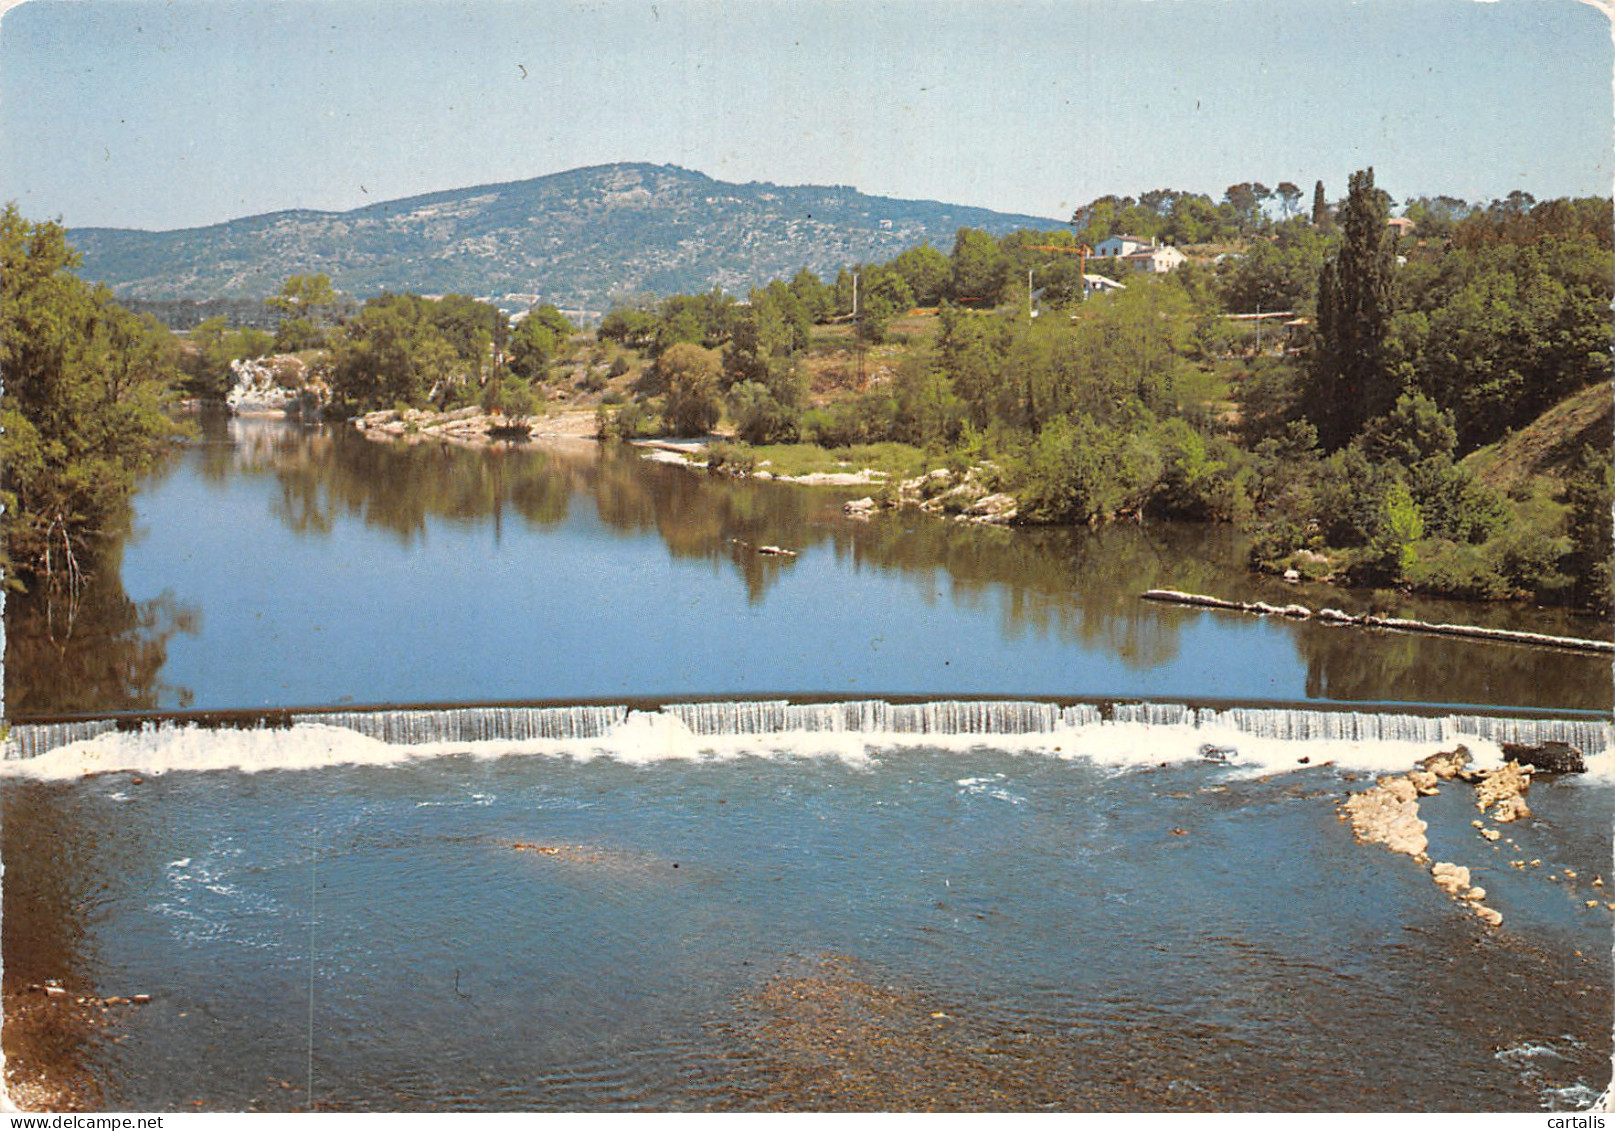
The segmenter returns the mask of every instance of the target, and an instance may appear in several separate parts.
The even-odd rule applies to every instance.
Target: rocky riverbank
[[[254,359],[235,360],[229,363],[235,382],[225,398],[226,407],[235,415],[283,414],[290,417],[319,420],[330,397],[325,370],[319,366],[311,366],[301,357],[291,354],[278,354]]]
[[[497,412],[489,413],[476,405],[444,412],[420,409],[393,409],[370,412],[353,419],[352,425],[369,439],[415,442],[435,441],[475,447],[510,441],[545,438],[587,439],[593,436],[593,417],[585,412],[566,412],[514,419]]]
[[[999,468],[989,464],[956,472],[943,467],[921,475],[898,483],[894,494],[851,501],[844,506],[845,513],[852,517],[868,518],[877,509],[915,508],[928,513],[949,517],[956,521],[995,525],[1010,525],[1018,519],[1019,501],[1010,494],[995,490],[992,484],[999,478]]]
[[[959,472],[941,467],[913,477],[894,481],[888,473],[870,467],[848,472],[811,472],[797,475],[779,474],[765,464],[754,465],[708,456],[709,444],[702,442],[635,441],[637,445],[648,449],[646,458],[740,478],[834,487],[881,486],[880,494],[848,501],[842,511],[851,518],[867,519],[877,511],[910,508],[964,522],[1007,526],[1018,520],[1019,504],[1015,497],[995,489],[993,485],[1000,477],[1000,469],[989,463]]]

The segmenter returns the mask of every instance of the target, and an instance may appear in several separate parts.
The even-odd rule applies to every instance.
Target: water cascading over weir
[[[1369,711],[1357,707],[984,699],[812,701],[769,698],[655,703],[407,706],[360,709],[290,709],[224,712],[140,712],[97,718],[49,718],[14,722],[2,745],[5,760],[36,758],[65,746],[113,734],[161,735],[217,728],[273,731],[306,727],[337,728],[392,747],[434,747],[494,743],[518,748],[525,744],[597,744],[608,750],[632,739],[634,725],[671,730],[695,740],[831,735],[859,738],[876,747],[884,740],[1024,738],[1142,726],[1278,742],[1457,743],[1476,740],[1529,744],[1562,741],[1591,756],[1615,746],[1615,730],[1608,716],[1592,712],[1467,712],[1402,705]]]

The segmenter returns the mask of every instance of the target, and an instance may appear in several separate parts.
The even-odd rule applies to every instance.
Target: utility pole
[[[864,345],[858,320],[858,294],[859,272],[855,270],[852,274],[853,284],[853,309],[852,313],[854,329],[854,349],[857,365],[857,379],[861,391],[865,380]]]

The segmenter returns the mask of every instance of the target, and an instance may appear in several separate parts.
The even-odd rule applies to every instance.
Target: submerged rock
[[[1500,926],[1503,920],[1501,913],[1483,904],[1475,903],[1473,907],[1475,915],[1490,926]]]

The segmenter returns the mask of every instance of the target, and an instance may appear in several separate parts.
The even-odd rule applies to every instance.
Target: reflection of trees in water
[[[554,450],[507,444],[470,452],[443,442],[403,443],[372,441],[333,429],[295,428],[278,422],[236,421],[232,427],[240,457],[231,470],[248,474],[273,473],[280,489],[273,505],[273,514],[298,534],[329,534],[339,516],[351,516],[395,535],[405,546],[415,541],[435,518],[468,523],[491,517],[498,524],[509,513],[531,525],[548,526],[565,520],[571,495],[586,466],[586,456],[566,458]],[[211,450],[204,452],[204,462],[214,456]]]
[[[1205,615],[1148,605],[1138,595],[1153,585],[1282,604],[1291,600],[1362,611],[1372,606],[1405,615],[1547,631],[1568,631],[1540,611],[1512,605],[1460,606],[1395,595],[1288,586],[1245,570],[1242,537],[1227,527],[1165,523],[1084,528],[1008,530],[955,523],[911,512],[884,513],[863,524],[840,516],[840,495],[800,487],[706,476],[646,461],[638,449],[512,445],[474,450],[438,442],[373,442],[340,428],[301,428],[270,420],[240,420],[204,427],[204,436],[236,443],[204,444],[202,463],[220,473],[274,474],[279,485],[274,514],[298,533],[325,534],[342,515],[388,530],[409,546],[435,520],[502,523],[511,514],[533,527],[565,521],[573,493],[591,493],[599,521],[613,531],[656,534],[674,558],[704,560],[734,571],[756,604],[795,562],[754,552],[770,544],[801,551],[828,545],[849,567],[899,571],[911,580],[920,599],[995,610],[1007,640],[1035,633],[1108,651],[1133,668],[1148,669],[1176,656],[1181,626]],[[1308,695],[1330,698],[1608,705],[1608,673],[1596,661],[1528,650],[1457,643],[1436,638],[1338,632],[1311,625],[1290,627],[1307,670]]]
[[[93,578],[74,601],[64,595],[45,592],[12,596],[6,601],[5,702],[8,714],[66,713],[92,706],[101,711],[190,704],[192,691],[163,683],[159,676],[167,658],[168,642],[177,633],[195,633],[198,613],[166,593],[152,600],[132,601],[122,586],[116,549],[97,565]]]
[[[883,515],[838,537],[838,550],[855,561],[912,573],[945,572],[953,601],[977,604],[996,597],[1005,636],[1018,636],[1031,632],[1103,647],[1132,667],[1147,668],[1172,660],[1178,649],[1177,621],[1138,600],[1143,589],[1158,585],[1222,587],[1237,555],[1227,530],[1162,525],[1008,530],[968,526],[909,514]]]
[[[757,554],[755,547],[774,544],[795,551],[822,541],[828,531],[822,519],[833,502],[821,494],[796,488],[788,489],[695,474],[685,469],[651,465],[634,451],[607,449],[601,453],[592,484],[599,516],[607,526],[624,531],[655,531],[675,558],[729,561],[742,579],[751,602],[758,603],[785,569],[792,568],[791,560]]]
[[[677,468],[647,467],[633,453],[604,453],[594,487],[601,519],[616,529],[657,531],[675,557],[729,558],[757,603],[788,564],[735,544],[773,544],[800,551],[826,542],[851,566],[896,570],[915,578],[921,600],[934,600],[934,577],[946,577],[950,601],[978,608],[996,600],[1003,633],[1012,638],[1032,631],[1105,647],[1133,666],[1150,667],[1171,659],[1177,651],[1177,629],[1172,619],[1137,599],[1141,590],[1155,584],[1223,588],[1240,559],[1235,536],[1228,530],[1164,525],[1046,530],[1008,530],[955,523],[911,512],[879,515],[865,524],[841,519],[838,498],[803,488],[698,476]]]
[[[1500,644],[1312,624],[1296,627],[1296,638],[1306,666],[1306,696],[1346,700],[1386,700],[1439,703],[1486,703],[1607,710],[1612,701],[1609,661],[1603,657]]]
[[[11,780],[0,786],[0,852],[7,864],[3,879],[4,918],[0,920],[7,1018],[5,1029],[7,1055],[15,1061],[26,1059],[25,1074],[87,1099],[93,1098],[97,1037],[82,1019],[87,1010],[74,1010],[65,999],[46,999],[26,988],[56,979],[73,994],[98,992],[94,972],[98,966],[87,941],[89,913],[103,883],[96,881],[96,859],[102,850],[102,837],[93,816],[87,812],[81,786]]]

